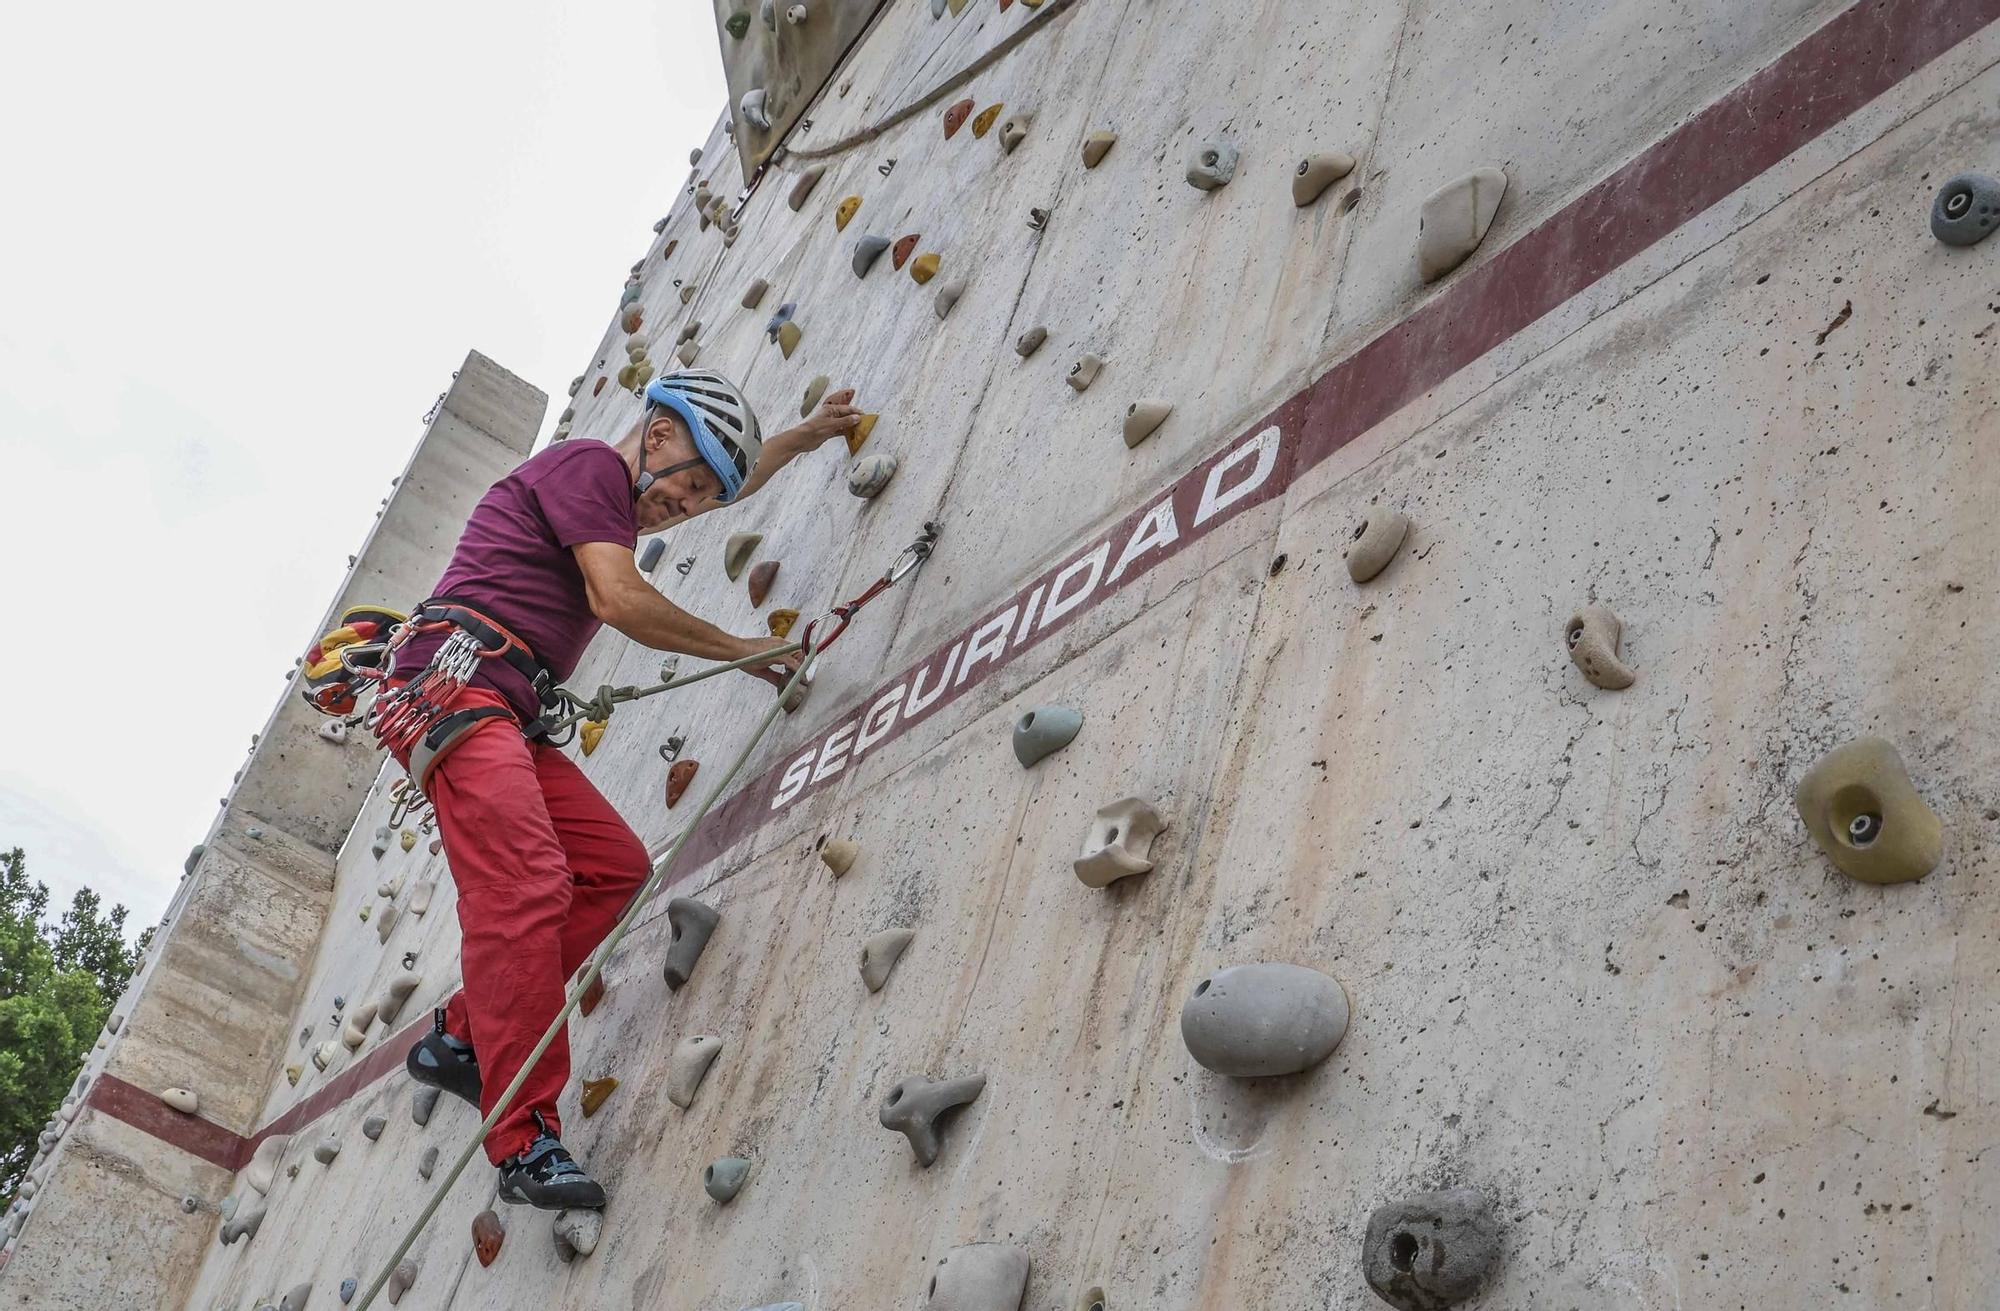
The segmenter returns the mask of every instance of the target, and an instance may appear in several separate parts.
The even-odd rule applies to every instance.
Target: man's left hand
[[[864,412],[852,404],[855,392],[851,389],[843,389],[826,397],[821,406],[811,417],[780,435],[805,451],[815,450],[833,437],[844,438],[855,430]]]

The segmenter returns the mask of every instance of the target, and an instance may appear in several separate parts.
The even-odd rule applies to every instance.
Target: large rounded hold
[[[1282,963],[1259,963],[1226,968],[1201,980],[1182,1008],[1180,1031],[1194,1060],[1215,1073],[1240,1077],[1261,1077],[1291,1074],[1310,1068],[1331,1054],[1346,1034],[1350,1005],[1339,982],[1313,969]]]
[[[1499,1227],[1483,1195],[1473,1188],[1457,1188],[1419,1194],[1377,1209],[1369,1219],[1362,1259],[1363,1275],[1380,1298],[1401,1311],[1444,1311],[1476,1296],[1499,1259]]]
[[[1971,246],[1983,240],[1992,233],[2000,217],[2000,181],[1977,173],[1964,173],[1949,179],[1935,196],[1929,223],[1933,234],[1940,242],[1955,246]]]

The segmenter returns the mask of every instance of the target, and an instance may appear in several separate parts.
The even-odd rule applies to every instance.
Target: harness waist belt
[[[488,651],[494,653],[528,681],[540,705],[549,706],[557,703],[554,694],[556,680],[551,672],[537,660],[524,642],[466,603],[450,597],[436,597],[424,601],[419,609],[420,618],[429,622],[449,622],[472,635]]]

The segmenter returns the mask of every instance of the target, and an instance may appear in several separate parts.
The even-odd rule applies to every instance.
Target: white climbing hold
[[[819,848],[819,857],[837,879],[842,876],[852,867],[860,852],[859,844],[849,839],[831,839]]]
[[[1127,448],[1134,448],[1151,435],[1172,411],[1173,405],[1163,399],[1143,398],[1129,405],[1123,423],[1123,438]]]
[[[861,978],[870,993],[879,992],[886,983],[900,958],[914,938],[914,931],[907,928],[891,928],[873,935],[863,944],[860,963]]]
[[[278,1164],[290,1140],[290,1135],[279,1134],[268,1137],[260,1141],[244,1171],[244,1183],[261,1195],[268,1195],[275,1179]]]
[[[1376,507],[1357,527],[1345,559],[1352,581],[1358,584],[1370,581],[1385,569],[1398,552],[1407,535],[1411,521],[1399,511],[1386,507]]]
[[[601,1211],[572,1209],[561,1211],[554,1222],[553,1235],[559,1258],[566,1264],[581,1256],[588,1256],[594,1251],[602,1232],[602,1215]]]
[[[377,1016],[377,1004],[371,1001],[363,1004],[350,1013],[343,1025],[341,1040],[350,1051],[359,1049],[366,1040],[366,1032]]]
[[[223,1246],[231,1245],[239,1238],[254,1238],[266,1214],[267,1202],[263,1196],[254,1196],[246,1200],[239,1199],[234,1211],[221,1227],[219,1238]]]
[[[378,941],[385,946],[400,916],[400,909],[394,902],[384,903],[381,913],[376,922]]]
[[[1093,353],[1085,353],[1073,365],[1066,378],[1067,383],[1078,393],[1087,390],[1101,370],[1105,362],[1101,357]]]
[[[766,111],[766,92],[764,88],[756,88],[744,95],[739,102],[739,108],[744,120],[759,131],[770,131],[771,122]]]
[[[942,320],[947,317],[966,289],[968,279],[962,274],[951,278],[941,285],[935,296],[934,303],[934,310],[938,319]]]
[[[410,914],[421,917],[429,908],[437,886],[437,880],[433,878],[419,881],[413,889],[409,906]]]
[[[392,1023],[398,1018],[409,999],[423,982],[420,975],[406,973],[396,977],[388,984],[383,997],[377,1004],[377,1015],[385,1024]]]
[[[335,1041],[330,1039],[321,1043],[312,1056],[312,1062],[317,1069],[324,1072],[338,1059],[340,1045]]]
[[[847,476],[848,489],[853,495],[865,499],[872,499],[884,490],[897,472],[898,462],[894,456],[884,453],[871,453],[857,458],[850,466]]]
[[[394,835],[390,825],[381,825],[375,832],[371,846],[371,851],[374,857],[379,860],[386,854]]]
[[[1128,876],[1146,873],[1153,868],[1150,852],[1153,840],[1167,824],[1154,807],[1138,797],[1127,797],[1099,808],[1080,856],[1072,865],[1078,878],[1088,886],[1101,888]]]
[[[192,1115],[197,1112],[199,1102],[198,1095],[193,1091],[185,1088],[173,1087],[165,1090],[160,1094],[161,1100],[169,1107],[184,1114]]]
[[[1238,151],[1230,141],[1218,139],[1204,142],[1199,146],[1186,171],[1186,179],[1191,185],[1206,191],[1212,191],[1227,185],[1233,178],[1238,163]]]
[[[418,1263],[412,1258],[405,1257],[395,1268],[388,1281],[386,1289],[388,1300],[392,1305],[399,1303],[403,1295],[414,1284],[419,1272]]]
[[[807,5],[803,3],[794,3],[786,9],[786,19],[792,26],[802,26],[809,20],[809,10]]]
[[[684,1110],[690,1107],[693,1099],[710,1066],[720,1053],[724,1041],[716,1035],[694,1035],[682,1040],[675,1048],[670,1058],[667,1079],[668,1099]]]
[[[1421,209],[1418,253],[1419,273],[1425,282],[1437,281],[1469,257],[1487,234],[1509,182],[1504,171],[1491,167],[1478,169],[1445,185],[1426,198]]]
[[[322,725],[318,730],[318,736],[325,740],[335,743],[344,743],[347,738],[347,725],[344,720],[334,719]]]
[[[1338,152],[1311,155],[1302,160],[1295,170],[1292,181],[1292,195],[1295,206],[1302,208],[1310,206],[1335,182],[1349,174],[1355,166],[1356,161],[1352,156]]]

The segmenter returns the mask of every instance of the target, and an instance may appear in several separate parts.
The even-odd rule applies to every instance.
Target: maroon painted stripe
[[[247,1157],[246,1140],[237,1133],[198,1115],[187,1115],[169,1108],[156,1094],[107,1073],[94,1080],[84,1104],[212,1164],[234,1172]]]

